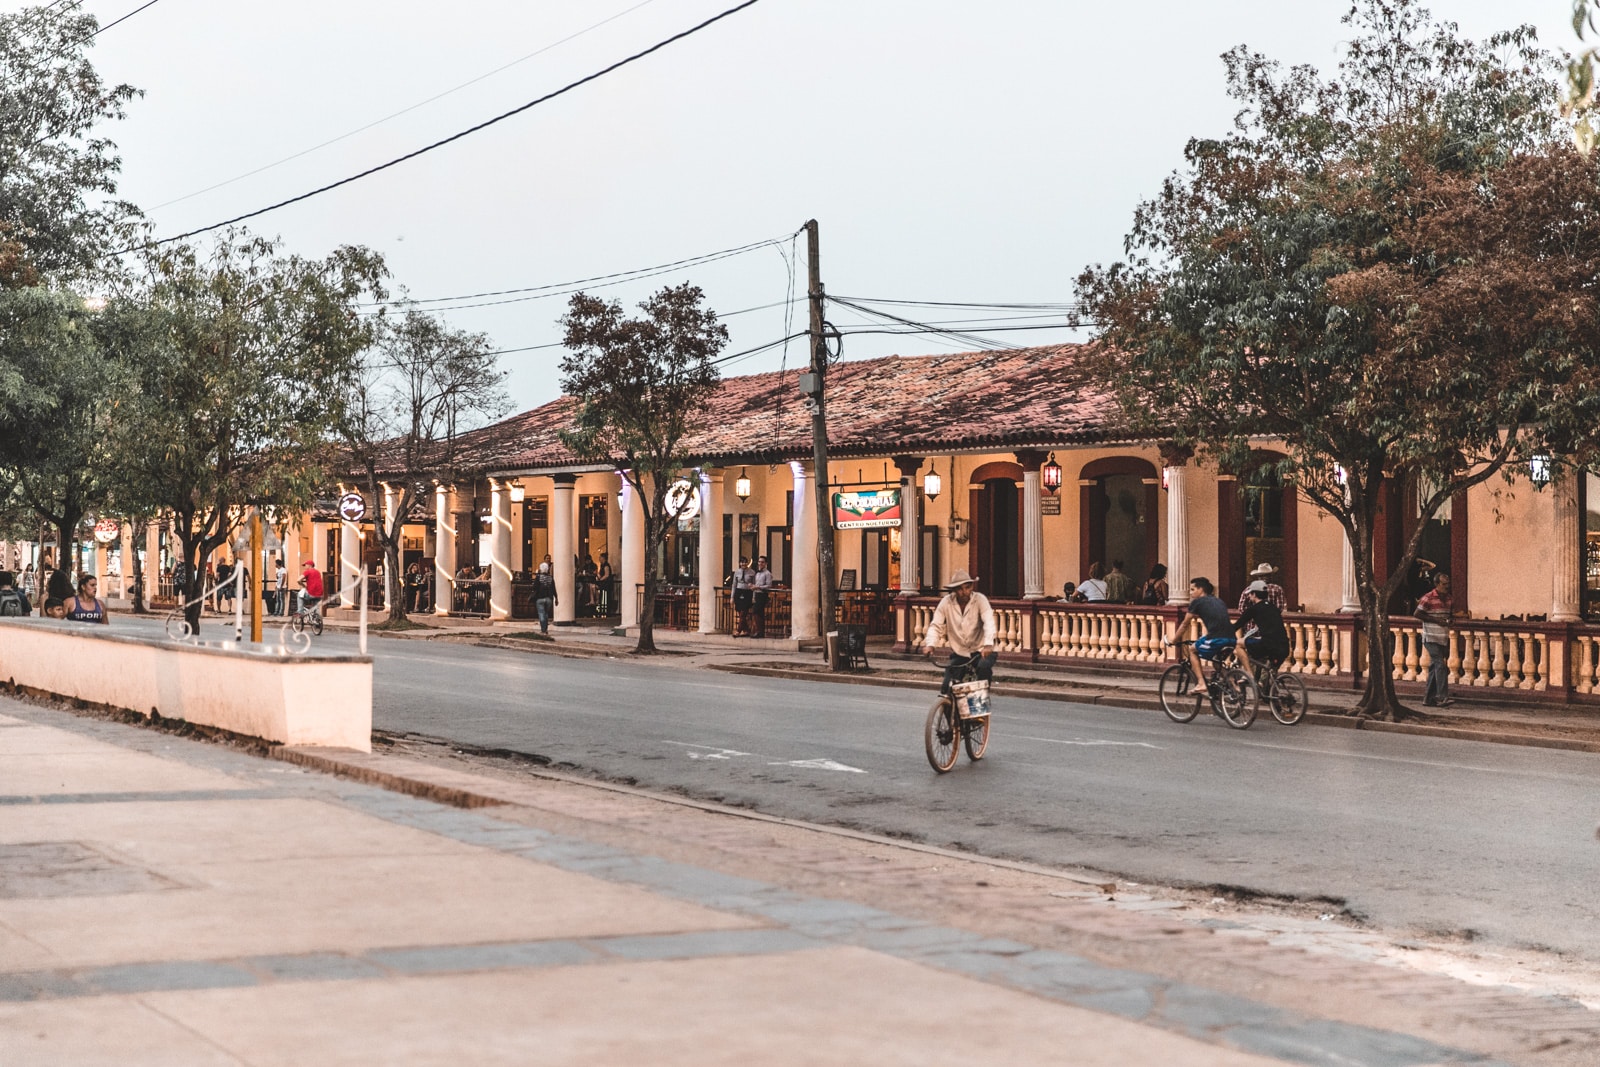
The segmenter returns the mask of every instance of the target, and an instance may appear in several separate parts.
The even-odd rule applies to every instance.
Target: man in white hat
[[[994,646],[996,627],[994,612],[987,598],[975,590],[976,579],[958,568],[944,587],[947,591],[935,611],[924,636],[924,653],[931,658],[937,645],[946,644],[956,656],[969,660],[975,658],[974,668],[979,679],[990,680],[996,656]],[[966,662],[959,662],[952,666],[946,666],[944,683],[940,692],[948,692],[955,676],[965,669]]]
[[[1265,591],[1259,598],[1277,608],[1280,613],[1287,610],[1286,594],[1282,586],[1270,580],[1271,576],[1278,572],[1270,563],[1259,563],[1248,575],[1252,581],[1264,584]],[[1237,608],[1238,611],[1244,611],[1250,604],[1248,588],[1241,592]]]

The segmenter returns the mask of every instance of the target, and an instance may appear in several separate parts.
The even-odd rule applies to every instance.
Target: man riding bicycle
[[[1261,661],[1262,665],[1271,669],[1289,657],[1289,640],[1281,611],[1269,598],[1268,584],[1263,580],[1256,580],[1246,587],[1243,597],[1246,603],[1236,623],[1236,629],[1246,636],[1238,651],[1243,669],[1253,674],[1252,656]]]
[[[318,604],[323,597],[325,592],[321,573],[316,567],[314,561],[308,559],[302,563],[301,596],[301,602],[300,607],[302,611],[310,611]]]
[[[931,660],[938,645],[947,644],[954,656],[945,667],[941,693],[947,694],[970,666],[979,680],[990,681],[997,656],[993,648],[996,631],[994,612],[987,598],[975,590],[976,579],[958,568],[944,587],[947,591],[937,607],[924,635],[924,652]]]
[[[1174,634],[1182,634],[1190,618],[1199,619],[1206,633],[1190,645],[1188,651],[1189,663],[1197,680],[1206,679],[1201,660],[1212,661],[1236,646],[1235,632],[1225,603],[1214,595],[1214,586],[1207,578],[1199,577],[1191,580],[1189,590],[1192,599],[1177,623]],[[1174,642],[1172,637],[1163,638],[1164,645],[1171,646]]]

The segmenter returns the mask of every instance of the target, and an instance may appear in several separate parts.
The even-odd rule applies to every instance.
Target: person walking
[[[766,621],[766,611],[773,580],[766,557],[758,557],[754,575],[751,610],[754,626],[754,638],[765,639]]]
[[[1120,560],[1113,560],[1111,571],[1105,576],[1106,594],[1105,599],[1109,602],[1121,604],[1133,603],[1139,590],[1133,579],[1123,571],[1124,562]]]
[[[554,607],[559,600],[550,559],[547,555],[545,562],[540,563],[533,580],[533,596],[541,634],[547,636],[550,623],[553,617]]]
[[[1430,707],[1447,707],[1456,702],[1449,695],[1448,647],[1449,637],[1449,626],[1453,613],[1450,576],[1445,571],[1435,571],[1432,590],[1422,597],[1415,610],[1415,616],[1422,621],[1422,641],[1430,659],[1424,705]]]

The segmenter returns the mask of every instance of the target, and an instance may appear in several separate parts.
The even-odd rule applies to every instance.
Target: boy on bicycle
[[[975,592],[975,579],[959,568],[945,585],[947,592],[936,609],[924,636],[924,653],[931,659],[938,644],[947,644],[955,656],[967,657],[962,661],[953,661],[945,667],[941,693],[949,694],[951,686],[970,664],[981,681],[991,680],[993,667],[997,657],[993,647],[996,634],[996,623],[992,607],[984,595]]]
[[[1246,636],[1238,651],[1243,669],[1254,674],[1251,659],[1255,655],[1269,670],[1289,657],[1289,641],[1281,611],[1269,600],[1269,591],[1265,580],[1256,580],[1246,587],[1244,597],[1246,604],[1237,621],[1236,628]]]
[[[1230,620],[1226,604],[1214,595],[1214,586],[1207,578],[1198,577],[1191,580],[1189,590],[1192,599],[1177,623],[1174,634],[1182,634],[1190,618],[1199,619],[1206,633],[1190,645],[1188,652],[1189,662],[1197,681],[1206,678],[1201,660],[1211,661],[1236,646],[1235,630]],[[1175,643],[1171,636],[1162,641],[1167,647]]]

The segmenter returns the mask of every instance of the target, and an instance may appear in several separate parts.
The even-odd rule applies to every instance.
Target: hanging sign
[[[343,520],[354,523],[359,522],[365,517],[366,509],[364,498],[358,492],[349,492],[341,496],[338,502],[338,513]]]
[[[679,479],[667,490],[664,503],[666,513],[670,517],[676,518],[679,530],[685,532],[695,532],[699,530],[701,502],[699,488],[686,479]]]
[[[114,519],[101,519],[94,525],[94,537],[97,542],[103,544],[108,544],[118,539],[120,535],[120,523]]]
[[[833,494],[834,526],[839,530],[890,528],[901,526],[901,492],[898,487],[873,491],[855,492],[837,492]]]

